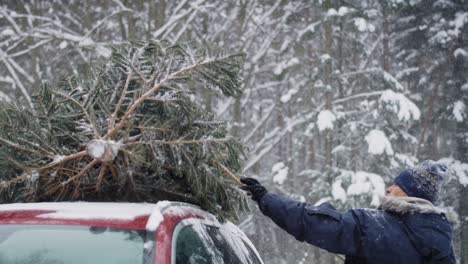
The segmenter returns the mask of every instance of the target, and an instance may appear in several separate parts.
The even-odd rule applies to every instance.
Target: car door
[[[204,264],[262,264],[260,258],[248,239],[240,234],[240,230],[233,230],[233,225],[226,224],[222,225],[212,222],[195,219],[187,219],[179,223],[174,230],[173,236],[171,264],[192,264],[190,263]]]

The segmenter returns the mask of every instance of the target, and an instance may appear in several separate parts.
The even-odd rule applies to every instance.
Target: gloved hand
[[[251,194],[252,199],[257,202],[268,192],[266,188],[259,183],[256,179],[250,178],[241,178],[240,181],[246,185],[239,187],[243,190],[247,191],[250,196]]]

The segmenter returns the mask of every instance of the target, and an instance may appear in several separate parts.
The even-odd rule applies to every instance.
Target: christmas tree
[[[0,113],[0,202],[73,201],[77,200],[104,201],[155,202],[161,200],[175,200],[193,203],[222,217],[232,218],[246,206],[245,198],[236,187],[236,182],[231,172],[239,171],[243,154],[243,146],[227,133],[226,124],[196,103],[196,91],[206,89],[228,96],[240,94],[243,54],[214,53],[186,44],[170,44],[166,42],[127,44],[115,48],[110,62],[92,69],[83,77],[66,79],[54,88],[44,84],[33,98],[33,109],[26,109],[13,104],[1,105]]]

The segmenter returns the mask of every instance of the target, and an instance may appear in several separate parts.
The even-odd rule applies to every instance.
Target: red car
[[[99,203],[77,202],[37,203],[0,204],[0,263],[5,264],[107,264],[131,264],[135,263],[150,264],[182,264],[192,263],[211,264],[226,263],[259,264],[263,263],[254,247],[242,231],[230,222],[222,224],[212,215],[192,205],[182,203],[162,201],[156,204],[126,203]]]

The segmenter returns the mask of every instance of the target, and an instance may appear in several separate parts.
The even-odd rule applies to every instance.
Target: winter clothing
[[[440,186],[445,182],[449,181],[450,179],[449,171],[446,165],[434,162],[435,161],[427,160],[417,166],[403,171],[395,178],[394,182],[409,196],[422,198],[434,203],[437,199]]]
[[[442,211],[426,200],[413,197],[386,197],[382,204],[382,210],[358,209],[349,210],[345,212],[339,212],[329,203],[314,206],[285,198],[266,192],[258,202],[261,211],[279,226],[297,239],[319,247],[331,252],[346,255],[346,263],[377,263],[381,264],[392,263],[404,264],[435,263],[455,263],[454,253],[451,244],[451,227]]]
[[[248,192],[251,196],[254,201],[259,201],[267,192],[266,188],[259,183],[256,179],[250,178],[241,178],[240,181],[246,185],[239,187],[242,189]]]

